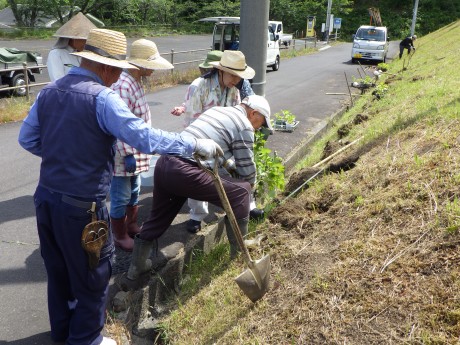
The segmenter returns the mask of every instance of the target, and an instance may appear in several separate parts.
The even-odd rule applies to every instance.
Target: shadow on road
[[[12,341],[8,341],[0,340],[0,345],[57,345],[58,343],[53,342],[51,338],[50,332],[46,332],[38,334],[29,337]]]
[[[13,199],[2,201],[0,203],[0,208],[2,211],[0,218],[0,224],[10,221],[26,218],[30,217],[35,216],[35,208],[32,195],[25,195]]]

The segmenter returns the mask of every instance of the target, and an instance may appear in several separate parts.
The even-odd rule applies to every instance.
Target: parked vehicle
[[[291,34],[285,34],[283,31],[283,25],[282,21],[269,21],[269,24],[272,28],[275,33],[275,34],[279,36],[280,44],[282,44],[287,47],[288,46],[290,46],[293,39],[293,35]]]
[[[386,26],[374,26],[362,25],[353,36],[353,45],[351,54],[351,58],[353,63],[360,59],[367,60],[372,60],[381,62],[385,62],[388,51],[389,43],[389,39]]]
[[[27,63],[28,67],[38,66],[42,65],[42,58],[38,53],[27,51],[23,51],[13,48],[0,48],[0,61],[1,65],[0,80],[0,89],[2,88],[18,86],[25,86],[20,88],[12,90],[10,93],[17,96],[25,96],[27,92],[25,85],[26,85],[25,75],[23,69],[17,69],[23,67],[23,63]],[[35,78],[34,74],[42,74],[42,68],[37,67],[35,68],[28,68],[27,71],[28,78],[30,82],[35,82]]]
[[[198,20],[204,22],[214,22],[212,49],[224,51],[225,50],[239,50],[240,21],[240,17],[209,17]],[[280,61],[279,36],[274,31],[270,24],[267,29],[267,59],[266,61],[267,67],[271,67],[275,71],[279,70]]]

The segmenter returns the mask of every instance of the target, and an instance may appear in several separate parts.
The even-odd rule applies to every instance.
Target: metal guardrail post
[[[29,79],[28,74],[27,63],[23,63],[23,70],[25,83],[26,91],[26,98],[28,102],[30,100],[29,89]]]
[[[171,56],[170,61],[173,66],[174,64],[174,49],[171,49]],[[171,69],[171,75],[173,75],[174,71],[174,69]]]

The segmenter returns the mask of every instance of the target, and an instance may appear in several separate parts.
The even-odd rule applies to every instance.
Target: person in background
[[[185,116],[189,124],[196,120],[202,113],[211,108],[217,106],[225,107],[238,105],[241,101],[239,90],[236,86],[242,79],[250,79],[254,77],[255,72],[251,67],[247,66],[245,57],[243,53],[239,51],[226,50],[221,55],[221,59],[217,61],[212,61],[208,63],[213,69],[208,73],[200,77],[195,89],[185,104]],[[188,204],[190,208],[190,218],[186,225],[187,232],[195,233],[201,230],[201,223],[208,214],[208,202],[189,199]]]
[[[63,77],[45,86],[38,95],[20,129],[18,141],[23,148],[41,158],[40,175],[34,199],[40,248],[47,274],[48,307],[52,341],[75,345],[116,345],[115,341],[100,334],[104,326],[109,280],[112,272],[111,259],[114,250],[113,237],[107,226],[110,222],[106,204],[106,200],[113,174],[114,156],[114,146],[117,138],[144,153],[153,153],[189,156],[196,154],[209,158],[223,152],[218,145],[210,139],[198,139],[149,127],[144,120],[133,115],[124,101],[109,87],[118,80],[123,69],[138,69],[126,61],[127,42],[124,33],[103,29],[93,29],[89,33],[86,45],[81,52],[71,53],[82,58],[80,67],[74,67]]]
[[[53,36],[59,37],[57,41],[48,55],[47,60],[47,67],[49,76],[51,81],[54,81],[62,77],[67,74],[71,67],[80,65],[80,58],[70,53],[81,51],[85,44],[89,31],[97,27],[82,13],[79,12],[67,22],[57,30]]]
[[[222,183],[241,232],[244,237],[248,232],[250,196],[257,176],[253,150],[254,142],[254,132],[264,126],[272,130],[270,119],[270,107],[267,100],[263,96],[253,95],[246,98],[238,105],[231,107],[213,107],[207,110],[182,132],[183,137],[188,136],[195,138],[209,138],[215,141],[223,150],[223,162],[222,166],[226,166],[227,160],[233,157],[235,163],[234,168],[238,178],[233,178],[226,169],[219,169]],[[134,282],[143,274],[150,271],[152,264],[149,258],[152,247],[156,244],[158,239],[169,227],[187,199],[205,200],[221,207],[222,205],[212,176],[200,167],[194,159],[169,156],[161,156],[157,162],[154,175],[154,186],[151,211],[148,220],[143,223],[140,234],[135,236],[135,244],[131,262],[126,278]],[[227,216],[225,220],[227,236],[230,244],[230,255],[233,259],[239,251],[238,243]],[[219,163],[213,158],[200,162],[209,169],[213,169],[214,165]]]
[[[223,52],[218,50],[214,50],[207,53],[207,56],[203,63],[199,64],[200,74],[201,72],[201,77],[212,71],[214,67],[209,63],[221,60]],[[200,76],[191,83],[187,89],[184,102],[181,106],[174,107],[171,112],[172,115],[178,116],[182,115],[185,111],[185,107],[186,103],[190,100],[196,88],[200,82]],[[248,96],[255,94],[248,79],[241,79],[239,83],[236,86],[240,93],[240,99],[243,99]],[[184,121],[184,127],[187,127],[193,120],[187,116]]]
[[[111,228],[114,235],[114,242],[116,246],[125,251],[132,251],[134,243],[132,238],[140,231],[137,221],[138,215],[138,204],[141,185],[140,173],[149,170],[150,160],[150,155],[141,152],[135,148],[120,140],[116,142],[114,172],[110,192],[111,204],[110,208]],[[124,69],[116,83],[110,86],[125,102],[133,114],[140,118],[150,127],[151,123],[150,109],[145,96],[145,92],[142,83],[142,77],[148,77],[156,70],[174,69],[174,66],[165,59],[161,57],[155,43],[146,39],[140,39],[132,43],[128,61],[139,69]]]
[[[404,52],[404,48],[408,50],[408,55],[410,54],[412,49],[415,51],[414,41],[418,38],[417,37],[416,35],[412,35],[412,36],[407,37],[400,42],[399,46],[400,50],[399,57],[401,59]]]
[[[218,50],[213,50],[208,52],[206,58],[202,63],[198,65],[201,75],[201,76],[197,78],[188,86],[185,97],[184,102],[181,106],[177,106],[172,109],[171,114],[176,116],[180,116],[186,111],[185,107],[187,103],[191,98],[198,85],[201,83],[201,78],[208,73],[212,71],[214,67],[209,62],[220,61],[223,52]],[[185,116],[184,121],[184,128],[186,128],[192,121],[191,117]]]

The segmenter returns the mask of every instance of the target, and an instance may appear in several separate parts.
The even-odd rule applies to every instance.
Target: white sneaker
[[[103,339],[101,343],[99,344],[102,345],[117,345],[116,341],[110,338],[104,337],[103,338]]]

